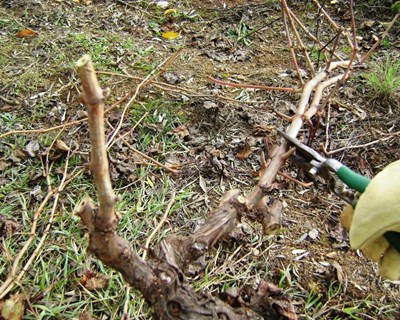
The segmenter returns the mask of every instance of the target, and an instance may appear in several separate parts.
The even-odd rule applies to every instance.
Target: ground
[[[73,209],[85,195],[96,197],[88,167],[89,155],[88,135],[84,109],[79,100],[80,84],[74,64],[81,55],[90,53],[103,88],[109,87],[106,134],[108,140],[112,182],[119,197],[120,231],[142,255],[145,242],[162,217],[174,192],[176,198],[166,222],[152,242],[156,242],[170,234],[188,234],[201,224],[217,205],[223,193],[235,187],[247,193],[257,181],[261,154],[278,141],[276,129],[284,129],[288,123],[273,110],[290,115],[295,109],[300,96],[292,93],[227,87],[211,82],[209,76],[229,82],[295,88],[299,86],[289,53],[278,1],[171,1],[168,8],[177,10],[169,13],[153,2],[120,0],[96,1],[53,1],[3,0],[0,9],[0,77],[0,190],[1,282],[12,274],[17,278],[3,300],[19,293],[25,305],[24,319],[121,319],[150,319],[151,312],[135,290],[128,292],[120,275],[106,267],[86,251],[88,239]],[[210,251],[208,256],[189,270],[195,288],[217,294],[232,288],[255,284],[261,279],[274,283],[291,296],[299,319],[400,319],[399,283],[381,279],[377,265],[349,247],[347,235],[339,223],[340,213],[345,204],[321,182],[305,187],[279,176],[270,198],[278,198],[284,205],[281,229],[275,235],[263,235],[260,225],[245,218],[232,235]],[[399,26],[398,22],[373,57],[355,72],[341,91],[332,97],[329,111],[322,114],[313,147],[321,151],[320,143],[333,152],[332,156],[371,178],[387,164],[400,158],[399,138],[400,116],[396,99],[376,99],[376,95],[363,76],[388,57],[395,62],[399,57]],[[366,53],[394,16],[385,1],[367,1],[355,7],[360,54]],[[318,32],[322,40],[334,36],[325,22],[317,23],[318,11],[312,1],[293,2],[292,9],[312,32]],[[325,1],[327,10],[337,22],[349,28],[349,16],[344,1]],[[144,84],[131,104],[119,99],[132,94],[144,77],[161,71],[161,75]],[[283,171],[301,181],[310,182],[310,178],[289,162]],[[159,167],[135,151],[135,149],[167,166]],[[162,32],[177,31],[178,38],[166,39]],[[310,45],[311,56],[318,65],[318,52]],[[305,125],[299,138],[308,135],[311,126]],[[63,189],[52,197],[51,190],[63,184]],[[113,138],[113,129],[118,125],[121,133]],[[307,69],[300,53],[300,68]]]

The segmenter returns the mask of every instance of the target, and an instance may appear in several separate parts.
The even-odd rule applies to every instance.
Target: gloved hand
[[[343,211],[341,217],[341,223],[349,231],[350,244],[353,249],[361,249],[366,256],[375,261],[379,262],[380,272],[383,277],[392,280],[400,280],[400,253],[385,239],[384,234],[389,231],[400,232],[400,160],[389,165],[371,180],[365,191],[360,197],[354,210],[349,204]]]

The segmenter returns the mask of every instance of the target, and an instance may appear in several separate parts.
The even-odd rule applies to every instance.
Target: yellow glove
[[[341,218],[341,222],[346,229],[350,229],[349,237],[351,247],[355,249],[361,249],[366,256],[379,263],[381,276],[391,280],[400,280],[400,253],[394,248],[390,244],[383,235],[388,231],[400,232],[400,160],[389,165],[375,177],[371,181],[365,191],[360,198],[353,213],[351,206],[344,209]]]

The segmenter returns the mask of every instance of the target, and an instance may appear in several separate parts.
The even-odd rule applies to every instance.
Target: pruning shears
[[[311,165],[310,174],[314,176],[319,175],[326,180],[333,173],[346,185],[350,188],[362,193],[364,192],[370,181],[370,179],[362,175],[355,172],[335,159],[325,158],[313,149],[282,131],[278,130],[278,133],[284,137],[287,142],[295,147],[299,157]]]
[[[320,176],[326,180],[333,176],[332,173],[338,177],[346,186],[361,193],[365,191],[370,181],[370,179],[360,174],[355,172],[335,159],[325,158],[313,149],[282,131],[278,130],[279,134],[284,137],[289,144],[295,147],[296,155],[311,166],[309,173],[314,176]],[[400,252],[400,233],[389,231],[384,234],[384,236],[388,241],[394,247]],[[339,196],[354,206],[355,208],[357,200],[354,195],[349,196],[334,186],[333,187],[333,191]]]

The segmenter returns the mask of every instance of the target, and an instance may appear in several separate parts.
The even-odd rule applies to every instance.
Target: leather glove
[[[354,210],[350,205],[344,208],[341,217],[341,223],[349,231],[350,244],[353,249],[361,249],[367,257],[379,263],[381,276],[391,280],[400,280],[400,252],[390,245],[390,244],[383,235],[389,231],[400,232],[400,160],[389,165],[371,180],[365,191],[360,197]]]

